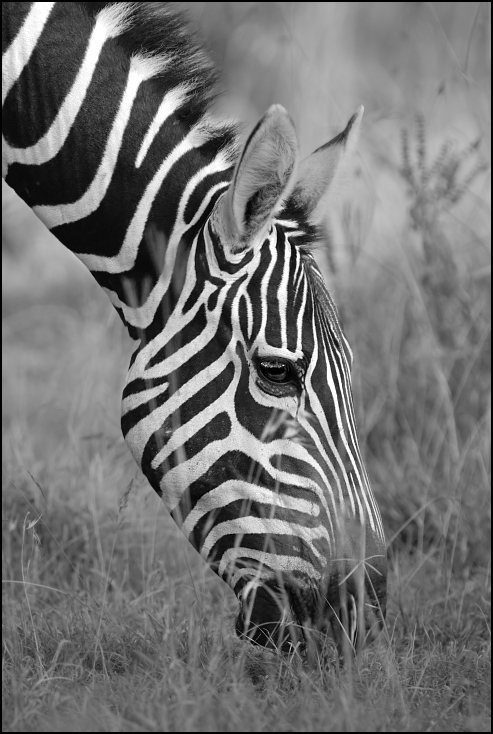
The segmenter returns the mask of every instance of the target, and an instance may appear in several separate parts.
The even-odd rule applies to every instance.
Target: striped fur
[[[310,250],[322,237],[315,220],[340,160],[353,145],[361,114],[354,115],[343,133],[300,164],[293,125],[282,107],[272,107],[259,123],[239,156],[235,125],[215,121],[210,112],[216,89],[214,70],[186,30],[182,19],[161,3],[3,3],[3,176],[60,240],[81,259],[107,293],[136,344],[122,400],[122,430],[132,454],[184,533],[214,570],[233,588],[241,603],[236,631],[261,644],[287,646],[303,634],[330,628],[340,644],[344,634],[359,644],[384,620],[386,591],[385,541],[381,521],[359,449],[351,392],[351,353],[333,303]]]

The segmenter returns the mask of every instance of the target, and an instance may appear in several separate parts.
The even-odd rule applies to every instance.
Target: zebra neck
[[[126,324],[142,329],[171,281],[173,264],[181,242],[188,243],[207,217],[230,177],[234,153],[234,128],[211,121],[208,111],[210,93],[199,90],[211,82],[204,62],[201,70],[199,52],[190,45],[190,59],[176,49],[177,18],[164,11],[159,18],[159,32],[164,40],[158,51],[145,49],[145,37],[157,23],[149,4],[117,4],[105,6],[97,15],[91,15],[84,3],[11,3],[4,34],[3,68],[6,81],[3,98],[4,141],[3,162],[4,178],[64,245],[77,255],[104,288]],[[133,50],[131,33],[140,25],[141,35]]]

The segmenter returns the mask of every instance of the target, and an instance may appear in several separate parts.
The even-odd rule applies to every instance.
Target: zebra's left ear
[[[286,110],[280,105],[272,105],[263,116],[249,137],[238,160],[230,187],[224,199],[219,213],[224,245],[231,254],[240,253],[262,241],[273,217],[289,194],[295,181],[298,157],[298,145],[294,126]]]
[[[345,129],[338,135],[326,144],[319,148],[301,162],[299,175],[294,194],[305,206],[314,220],[323,218],[322,206],[318,209],[319,205],[325,200],[336,176],[340,171],[345,161],[356,147],[359,134],[359,129],[364,109],[361,105],[356,112],[350,119]]]

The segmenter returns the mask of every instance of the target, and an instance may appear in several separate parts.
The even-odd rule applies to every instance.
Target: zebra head
[[[133,360],[123,401],[123,430],[130,448],[184,533],[214,571],[232,587],[241,604],[236,626],[238,634],[260,644],[285,648],[315,632],[331,630],[340,645],[345,637],[360,645],[381,625],[385,614],[386,584],[385,542],[382,524],[359,450],[351,392],[351,353],[334,305],[311,251],[322,240],[321,211],[340,163],[354,146],[362,114],[361,107],[341,134],[300,163],[294,126],[284,108],[273,105],[258,123],[238,158],[231,180],[218,187],[208,210],[183,247],[174,254],[173,275],[164,301],[161,327],[145,337]],[[159,248],[159,232],[149,232],[150,247]]]

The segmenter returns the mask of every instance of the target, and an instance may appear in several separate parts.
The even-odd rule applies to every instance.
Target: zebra
[[[235,628],[239,637],[269,649],[288,651],[333,636],[339,648],[348,643],[357,649],[373,639],[384,624],[386,606],[386,547],[382,522],[358,444],[351,385],[352,354],[333,301],[314,258],[314,249],[324,242],[323,218],[331,182],[356,143],[363,110],[361,106],[341,133],[301,161],[293,121],[281,105],[270,106],[241,147],[237,123],[216,120],[212,109],[219,90],[216,71],[180,14],[167,3],[3,2],[3,118],[2,171],[5,181],[31,207],[52,233],[84,263],[111,300],[135,345],[122,398],[122,432],[133,457],[187,538],[210,566],[233,590],[240,604]]]

